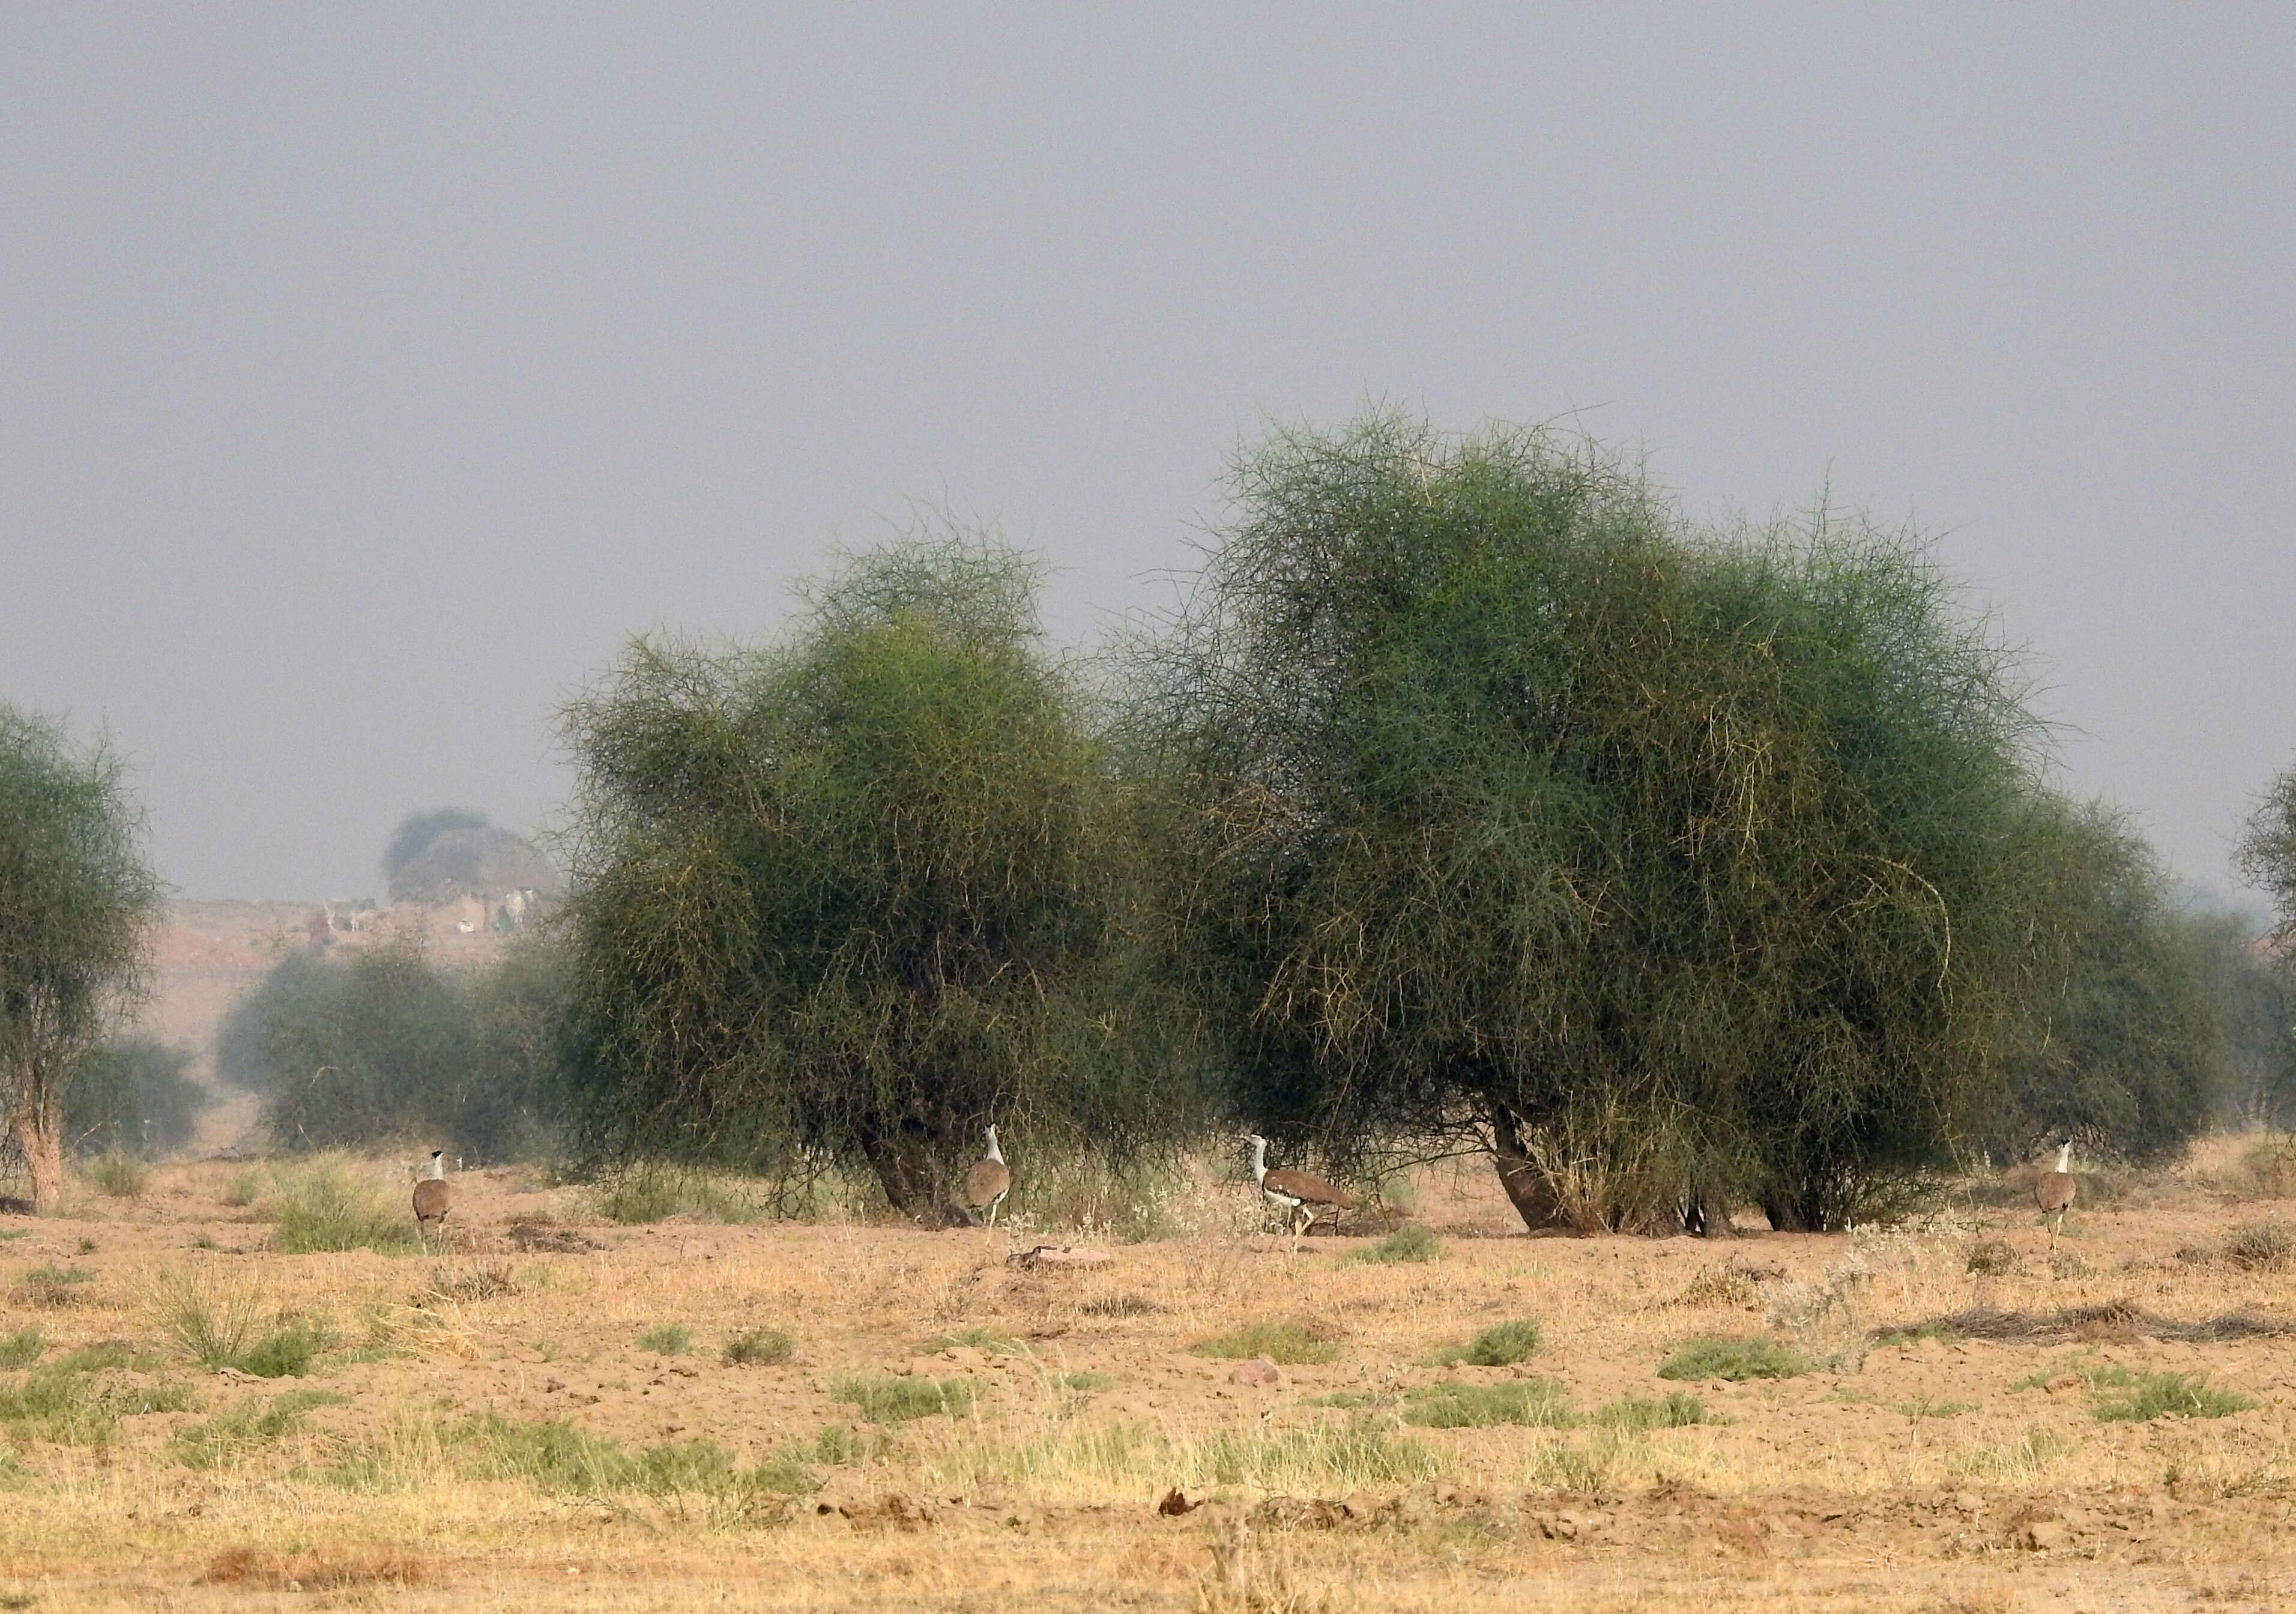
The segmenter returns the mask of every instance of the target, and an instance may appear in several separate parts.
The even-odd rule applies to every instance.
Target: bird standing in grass
[[[416,1182],[413,1193],[413,1205],[420,1233],[426,1236],[443,1234],[443,1224],[450,1209],[450,1191],[444,1174],[443,1150],[433,1150],[423,1176]]]
[[[1295,1243],[1322,1208],[1355,1208],[1358,1201],[1330,1183],[1310,1174],[1289,1168],[1269,1169],[1267,1164],[1267,1139],[1259,1135],[1247,1135],[1247,1140],[1254,1146],[1253,1176],[1266,1201],[1283,1213]]]
[[[968,1168],[964,1183],[965,1206],[978,1222],[984,1218],[992,1226],[998,1208],[1009,1192],[1012,1179],[1010,1170],[1001,1152],[996,1125],[986,1127],[987,1156]]]
[[[2077,1184],[2070,1169],[2071,1143],[2069,1137],[2061,1143],[2056,1167],[2054,1170],[2041,1174],[2036,1180],[2033,1192],[2036,1204],[2045,1216],[2054,1215],[2057,1218],[2055,1232],[2062,1232],[2065,1214],[2076,1198]]]

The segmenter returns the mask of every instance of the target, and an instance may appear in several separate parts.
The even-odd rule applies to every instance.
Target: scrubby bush
[[[147,1159],[171,1154],[191,1141],[201,1112],[214,1102],[206,1089],[187,1076],[191,1053],[142,1036],[111,1038],[93,1052],[78,1068],[65,1097],[65,1123],[71,1150],[78,1155],[127,1154]]]
[[[367,1146],[411,1135],[452,1139],[459,1153],[501,1159],[547,1152],[562,1130],[566,1112],[567,989],[563,955],[546,937],[515,943],[494,967],[466,977],[435,969],[412,938],[390,941],[342,962],[300,952],[289,954],[226,1018],[218,1042],[218,1069],[225,1077],[262,1094],[264,1120],[275,1141],[291,1151]]]
[[[1810,1364],[1792,1348],[1765,1338],[1727,1338],[1709,1336],[1690,1340],[1676,1350],[1656,1371],[1659,1378],[1679,1381],[1718,1380],[1738,1381],[1752,1379],[1783,1379],[1799,1376],[1810,1371]]]

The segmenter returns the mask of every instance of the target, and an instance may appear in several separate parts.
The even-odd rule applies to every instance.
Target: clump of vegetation
[[[858,1430],[849,1425],[839,1423],[823,1426],[812,1444],[809,1454],[813,1461],[830,1466],[850,1466],[874,1460],[891,1449],[891,1437],[881,1430]]]
[[[1948,1471],[1957,1476],[2011,1484],[2030,1482],[2053,1463],[2075,1449],[2076,1443],[2034,1426],[2018,1441],[2005,1444],[1979,1446],[1953,1454],[1948,1460]]]
[[[603,1185],[596,1197],[597,1212],[607,1220],[625,1225],[650,1225],[677,1215],[735,1225],[749,1225],[765,1218],[770,1208],[740,1188],[706,1172],[649,1163],[623,1172]]]
[[[974,1325],[927,1340],[920,1348],[928,1352],[958,1348],[972,1348],[991,1356],[1024,1354],[1026,1348],[1020,1341],[1003,1331],[985,1325]]]
[[[1437,1260],[1442,1254],[1442,1243],[1436,1234],[1423,1224],[1409,1223],[1349,1257],[1354,1261],[1378,1264],[1426,1263]]]
[[[636,1494],[678,1506],[687,1498],[700,1499],[720,1519],[741,1521],[779,1513],[783,1497],[816,1487],[809,1472],[790,1454],[777,1454],[744,1471],[724,1447],[706,1439],[663,1444],[635,1450],[563,1421],[525,1422],[489,1413],[457,1421],[416,1416],[396,1420],[381,1442],[339,1462],[329,1477],[348,1489],[374,1491],[431,1484],[445,1471],[470,1479],[514,1479],[549,1494],[605,1496]]]
[[[1697,1397],[1677,1390],[1659,1398],[1627,1397],[1604,1405],[1588,1418],[1590,1422],[1630,1432],[1640,1432],[1707,1424],[1717,1421]]]
[[[2296,1135],[2284,1135],[2265,1139],[2248,1147],[2236,1167],[2236,1178],[2245,1192],[2261,1198],[2296,1198]],[[2283,1017],[2275,1017],[2276,1031]]]
[[[300,1254],[345,1251],[365,1248],[380,1254],[409,1252],[420,1248],[419,1235],[410,1214],[385,1203],[371,1184],[354,1176],[351,1169],[340,1162],[320,1160],[280,1172],[275,1200],[274,1243],[282,1253]]]
[[[1979,1239],[1970,1247],[1965,1258],[1965,1270],[1972,1274],[1984,1276],[2007,1275],[2016,1270],[2021,1259],[2019,1250],[2005,1239]]]
[[[1912,1400],[1891,1404],[1891,1409],[1910,1419],[1949,1419],[1977,1409],[1976,1404],[1952,1400],[1939,1400],[1925,1396]]]
[[[85,1296],[86,1287],[96,1281],[97,1274],[72,1264],[60,1267],[50,1262],[23,1272],[15,1286],[20,1301],[25,1305],[45,1308],[62,1308],[75,1304]]]
[[[1406,1393],[1402,1415],[1405,1422],[1421,1427],[1451,1429],[1506,1424],[1554,1428],[1567,1427],[1577,1421],[1561,1384],[1549,1380],[1514,1380],[1491,1384],[1456,1383],[1423,1387]]]
[[[214,1417],[177,1430],[169,1441],[169,1453],[179,1464],[207,1471],[232,1466],[300,1427],[312,1409],[324,1405],[346,1404],[348,1398],[329,1390],[296,1390],[270,1399],[250,1398]]]
[[[1243,1359],[1262,1356],[1280,1364],[1324,1364],[1336,1360],[1340,1351],[1333,1332],[1324,1325],[1297,1319],[1255,1319],[1223,1334],[1197,1342],[1189,1348],[1192,1354],[1216,1358]]]
[[[1113,1374],[1090,1370],[1064,1372],[1055,1375],[1054,1382],[1058,1389],[1078,1395],[1087,1395],[1103,1391],[1113,1387],[1117,1381]]]
[[[1539,1349],[1542,1337],[1540,1324],[1533,1318],[1521,1318],[1500,1323],[1482,1331],[1465,1345],[1447,1347],[1434,1354],[1431,1360],[1440,1365],[1508,1366],[1526,1361]]]
[[[2251,1410],[2260,1405],[2254,1398],[2210,1384],[2206,1372],[2133,1372],[2109,1387],[2102,1378],[2093,1381],[2093,1387],[2107,1390],[2093,1403],[2093,1414],[2099,1421],[2145,1421],[2166,1416],[2216,1419]]]
[[[147,1186],[149,1169],[144,1160],[117,1147],[80,1161],[79,1170],[106,1196],[119,1198],[140,1198]]]
[[[726,1340],[720,1358],[727,1366],[775,1365],[786,1364],[792,1358],[795,1344],[794,1337],[786,1331],[776,1329],[752,1329],[739,1331]]]
[[[37,1361],[44,1348],[44,1336],[41,1329],[36,1325],[27,1327],[12,1334],[0,1337],[0,1370],[12,1370],[23,1368]]]
[[[151,1287],[149,1301],[162,1331],[201,1366],[211,1369],[227,1368],[265,1378],[304,1376],[332,1340],[328,1331],[316,1320],[293,1316],[275,1318],[267,1328],[261,1298],[251,1286],[223,1280],[212,1272],[194,1271],[162,1275]]]
[[[140,1413],[188,1410],[194,1402],[190,1388],[178,1384],[132,1384],[112,1374],[140,1361],[127,1346],[75,1353],[31,1372],[14,1383],[0,1383],[0,1427],[16,1439],[87,1446],[106,1444],[115,1436],[121,1417]]]
[[[680,1323],[663,1323],[655,1326],[638,1335],[636,1345],[641,1349],[664,1356],[685,1355],[691,1348],[692,1340],[690,1330]]]
[[[1757,1266],[1740,1257],[1733,1256],[1718,1265],[1701,1269],[1669,1304],[1681,1307],[1726,1306],[1745,1309],[1759,1309],[1762,1303],[1762,1285],[1784,1278],[1784,1269],[1774,1266]]]
[[[2284,1272],[2296,1264],[2296,1238],[2285,1225],[2275,1223],[2257,1223],[2237,1228],[2224,1236],[2218,1248],[2218,1258],[2226,1265],[2242,1271],[2275,1273]]]
[[[176,1151],[192,1140],[201,1112],[214,1102],[207,1088],[189,1077],[190,1051],[142,1036],[111,1037],[94,1050],[75,1072],[65,1101],[65,1127],[74,1152],[83,1157],[82,1169],[108,1194],[129,1198],[143,1192],[140,1179],[121,1159],[138,1162]]]
[[[1114,1294],[1086,1300],[1079,1309],[1085,1315],[1115,1318],[1133,1318],[1161,1312],[1165,1307],[1149,1298],[1133,1293]]]
[[[1410,1437],[1399,1436],[1370,1421],[1318,1422],[1293,1430],[1219,1430],[1195,1448],[1193,1466],[1211,1483],[1306,1495],[1330,1495],[1406,1485],[1443,1472],[1447,1463],[1442,1452]]]
[[[1810,1364],[1796,1351],[1773,1340],[1760,1337],[1739,1338],[1704,1336],[1685,1342],[1656,1370],[1660,1378],[1681,1381],[1718,1380],[1738,1381],[1755,1379],[1786,1379],[1810,1372]]]
[[[971,1380],[960,1378],[935,1381],[928,1378],[886,1375],[841,1375],[830,1381],[831,1398],[852,1405],[860,1415],[874,1422],[900,1422],[925,1416],[962,1413],[972,1406],[977,1389]]]

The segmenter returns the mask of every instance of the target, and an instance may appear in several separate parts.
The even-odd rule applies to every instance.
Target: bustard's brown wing
[[[1267,1170],[1263,1180],[1263,1190],[1309,1205],[1324,1205],[1352,1208],[1358,1203],[1351,1195],[1312,1174],[1287,1168]]]
[[[2052,1171],[2042,1174],[2036,1181],[2034,1193],[2036,1203],[2043,1212],[2052,1214],[2068,1208],[2075,1200],[2077,1191],[2076,1181],[2070,1173]]]
[[[996,1160],[984,1159],[972,1166],[964,1176],[964,1189],[967,1207],[978,1210],[986,1208],[1010,1190],[1011,1176],[1007,1166]]]
[[[414,1208],[419,1222],[442,1221],[448,1213],[450,1200],[448,1185],[444,1180],[426,1178],[415,1183],[413,1196]]]

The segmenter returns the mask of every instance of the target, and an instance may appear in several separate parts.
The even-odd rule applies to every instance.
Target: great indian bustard
[[[968,1168],[964,1182],[964,1208],[978,1220],[985,1219],[992,1226],[999,1207],[1010,1191],[1012,1177],[999,1144],[996,1126],[986,1127],[987,1156]]]
[[[413,1192],[413,1206],[418,1224],[418,1232],[426,1237],[433,1235],[443,1236],[443,1224],[449,1212],[451,1200],[449,1186],[445,1177],[442,1150],[433,1150],[422,1176],[415,1183]]]
[[[1314,1175],[1290,1168],[1269,1169],[1267,1165],[1267,1139],[1257,1134],[1246,1135],[1254,1149],[1252,1172],[1263,1197],[1270,1205],[1283,1211],[1294,1241],[1311,1225],[1319,1209],[1355,1208],[1358,1201],[1343,1191]]]
[[[2077,1183],[2070,1169],[2071,1140],[2068,1137],[2061,1141],[2055,1169],[2038,1176],[2033,1188],[2035,1201],[2044,1216],[2054,1215],[2057,1220],[2055,1232],[2062,1232],[2065,1214],[2077,1198]]]

